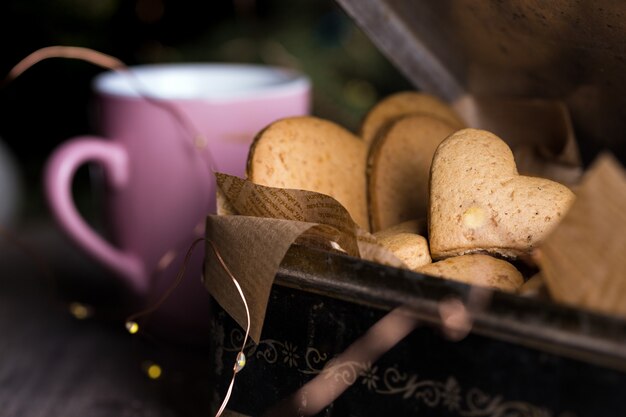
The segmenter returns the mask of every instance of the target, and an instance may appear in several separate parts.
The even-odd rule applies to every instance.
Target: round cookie
[[[346,208],[355,222],[363,229],[369,230],[369,225],[367,209],[365,171],[368,146],[360,139],[342,127],[332,122],[314,117],[304,116],[282,119],[271,124],[257,135],[250,149],[247,164],[247,178],[257,184],[274,187],[306,190],[321,193],[333,197]]]
[[[477,254],[472,254],[450,258],[423,266],[415,271],[428,275],[436,276],[441,278],[455,280],[469,284],[483,286],[509,292],[515,292],[523,285],[524,281],[522,274],[512,265],[505,261],[487,255]]]
[[[374,236],[380,245],[391,251],[398,259],[402,260],[409,269],[413,270],[427,264],[432,263],[427,241],[424,237],[418,234],[423,229],[423,222],[415,220],[405,222],[394,227],[375,233]]]
[[[396,120],[371,144],[368,160],[367,178],[368,182],[368,201],[371,230],[375,232],[408,220],[427,216],[429,193],[429,173],[433,156],[439,144],[448,136],[456,131],[456,127],[441,119],[427,114],[413,114]]]
[[[465,128],[465,124],[462,120],[450,106],[438,98],[428,94],[415,91],[404,91],[389,96],[377,103],[366,115],[361,126],[361,130],[360,135],[366,143],[371,143],[386,125],[398,118],[414,113],[429,114],[444,120],[457,129]]]
[[[427,231],[427,225],[426,218],[421,219],[417,219],[409,220],[381,230],[374,233],[374,236],[378,238],[383,238],[397,234],[402,233],[410,233],[424,235]]]

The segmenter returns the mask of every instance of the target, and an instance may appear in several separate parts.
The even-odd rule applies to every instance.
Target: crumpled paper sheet
[[[309,191],[284,189],[263,186],[229,175],[216,173],[218,199],[218,215],[207,216],[206,237],[216,244],[225,263],[239,282],[250,309],[250,337],[257,343],[261,334],[271,287],[280,264],[290,246],[294,243],[326,248],[371,261],[395,267],[407,267],[389,251],[379,245],[371,234],[359,228],[342,205],[330,196]],[[232,316],[239,325],[245,328],[247,321],[244,304],[232,280],[217,261],[211,247],[207,244],[204,284],[210,293],[223,309]]]
[[[552,298],[560,302],[604,313],[626,317],[626,171],[613,156],[606,154],[600,156],[586,173],[576,191],[576,200],[562,221],[540,246],[535,257]]]

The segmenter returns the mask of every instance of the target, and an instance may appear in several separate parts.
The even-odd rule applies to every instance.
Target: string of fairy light
[[[29,68],[43,60],[51,58],[65,58],[85,61],[109,70],[122,72],[126,75],[140,97],[154,105],[165,109],[187,131],[191,139],[193,147],[198,150],[207,151],[204,159],[210,172],[215,172],[213,158],[208,148],[208,141],[195,128],[191,120],[182,112],[170,103],[159,101],[146,94],[147,89],[132,74],[124,63],[116,58],[88,48],[63,46],[52,46],[37,50],[26,57],[13,67],[7,76],[3,81],[2,85],[8,84]],[[238,281],[227,266],[214,242],[206,238],[199,238],[194,241],[188,249],[183,263],[173,283],[162,295],[158,301],[149,307],[128,317],[125,322],[125,327],[129,334],[134,335],[142,334],[139,319],[156,311],[171,295],[183,280],[188,262],[196,246],[202,242],[208,243],[220,265],[231,279],[241,298],[245,308],[247,320],[245,336],[241,348],[236,357],[233,367],[233,373],[229,386],[216,416],[222,415],[229,401],[237,374],[246,366],[246,357],[243,351],[248,339],[250,330],[250,313],[246,298]],[[69,312],[76,320],[85,320],[94,316],[94,308],[84,303],[73,301],[66,306]],[[151,361],[142,361],[142,368],[148,378],[155,380],[160,379],[163,374],[163,369],[159,364]],[[19,240],[3,229],[0,229],[3,235],[31,254],[34,252]],[[168,264],[176,256],[176,252],[170,251],[163,256],[169,259]],[[155,272],[161,269],[163,262],[159,262]],[[44,268],[50,277],[49,268]],[[43,265],[43,261],[39,261],[37,265]]]

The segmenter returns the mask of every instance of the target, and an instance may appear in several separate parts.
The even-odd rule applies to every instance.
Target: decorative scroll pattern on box
[[[330,355],[312,347],[301,348],[292,342],[263,338],[257,346],[250,341],[245,348],[246,357],[264,361],[271,365],[278,364],[293,369],[293,371],[308,375],[323,375],[327,378],[341,379],[344,383],[352,385],[359,381],[369,392],[385,396],[398,396],[405,400],[413,399],[430,408],[443,408],[460,416],[485,417],[576,417],[574,413],[566,412],[557,415],[547,409],[522,401],[508,401],[501,396],[485,393],[477,388],[464,389],[452,375],[444,381],[421,379],[415,374],[404,372],[394,367],[383,368],[371,363],[349,361],[335,364]],[[239,351],[244,336],[240,329],[233,329],[224,351]]]

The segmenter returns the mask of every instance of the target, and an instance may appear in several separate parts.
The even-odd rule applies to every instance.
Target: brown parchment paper
[[[569,111],[564,103],[557,100],[467,96],[455,103],[454,107],[471,127],[487,130],[499,136],[510,146],[514,154],[518,171],[523,175],[536,176],[553,180],[571,186],[578,184],[583,172],[582,163]]]
[[[535,257],[552,298],[560,302],[605,313],[626,317],[626,171],[613,156],[606,154],[599,157],[586,173],[580,185],[576,190],[576,200],[562,221],[540,246]]]
[[[309,191],[284,189],[263,186],[229,175],[216,173],[218,199],[218,215],[207,216],[206,237],[216,243],[223,259],[241,286],[249,307],[251,316],[250,336],[255,342],[259,341],[271,288],[277,270],[289,247],[294,243],[326,248],[379,263],[397,267],[407,267],[389,251],[380,245],[372,235],[358,227],[344,207],[330,196]],[[204,280],[205,286],[217,302],[245,329],[247,321],[243,302],[232,280],[216,260],[212,249],[207,245]]]

